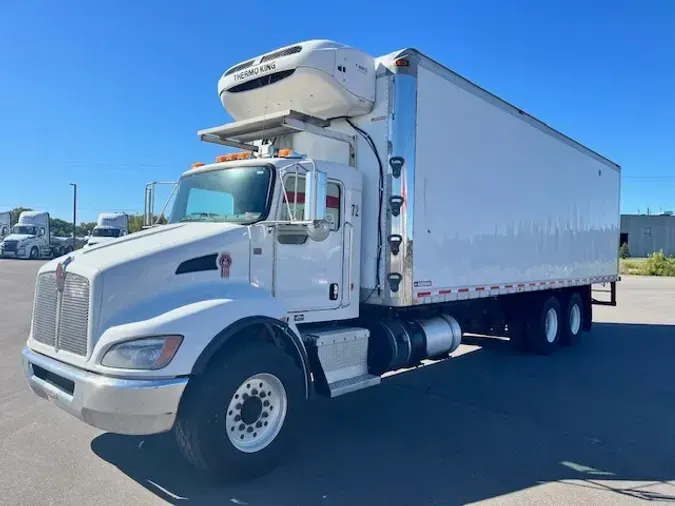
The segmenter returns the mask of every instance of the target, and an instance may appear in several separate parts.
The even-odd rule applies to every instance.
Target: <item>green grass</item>
[[[620,273],[627,275],[662,276],[675,277],[675,256],[667,256],[660,252],[651,254],[648,258],[632,258],[620,259]]]
[[[629,258],[625,259],[621,259],[619,264],[620,268],[620,274],[625,275],[644,275],[647,258]]]

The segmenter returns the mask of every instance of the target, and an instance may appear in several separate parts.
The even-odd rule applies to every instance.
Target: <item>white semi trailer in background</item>
[[[274,465],[298,431],[306,401],[317,395],[333,397],[378,384],[386,372],[413,368],[427,359],[446,359],[466,332],[508,336],[518,348],[544,354],[575,343],[592,325],[591,284],[618,281],[620,167],[411,48],[375,58],[355,49],[329,41],[307,41],[252,58],[229,68],[219,80],[220,100],[235,122],[198,132],[203,140],[245,150],[220,157],[213,164],[196,163],[177,183],[170,223],[45,264],[38,274],[32,328],[22,359],[32,390],[93,426],[122,434],[147,434],[173,430],[184,455],[198,467],[230,478],[260,473]]]
[[[0,239],[2,239],[10,233],[11,221],[11,212],[0,212]]]
[[[5,258],[42,259],[57,257],[70,252],[73,250],[72,244],[56,238],[52,238],[50,231],[50,220],[49,213],[38,211],[25,211],[20,214],[17,222],[11,229],[11,233],[5,237],[0,245],[0,255]]]
[[[90,247],[97,244],[106,243],[120,237],[127,235],[129,228],[128,214],[116,212],[117,213],[102,213],[98,215],[97,223],[87,241],[85,248]]]

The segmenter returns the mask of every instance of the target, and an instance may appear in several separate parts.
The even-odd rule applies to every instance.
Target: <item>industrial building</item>
[[[675,255],[675,216],[669,212],[658,215],[630,214],[621,215],[620,226],[620,244],[627,243],[631,257],[646,257],[651,253],[662,250],[667,255]]]

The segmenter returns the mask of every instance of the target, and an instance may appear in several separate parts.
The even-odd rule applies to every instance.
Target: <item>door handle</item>
[[[339,287],[338,283],[333,283],[329,285],[329,299],[332,301],[337,300],[339,296]]]

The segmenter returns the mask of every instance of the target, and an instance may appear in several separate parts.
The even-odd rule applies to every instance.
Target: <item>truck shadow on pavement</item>
[[[160,498],[174,504],[305,505],[386,505],[461,504],[496,497],[553,482],[550,491],[564,503],[584,488],[605,503],[618,500],[614,494],[654,501],[675,502],[675,466],[675,402],[672,360],[675,355],[675,326],[597,323],[578,347],[544,357],[520,355],[511,350],[507,341],[487,338],[468,338],[467,343],[481,346],[456,358],[385,380],[381,386],[329,401],[317,400],[309,411],[306,430],[295,451],[282,466],[263,478],[232,486],[222,486],[197,473],[181,459],[170,435],[135,437],[104,434],[91,441],[91,450]]]

